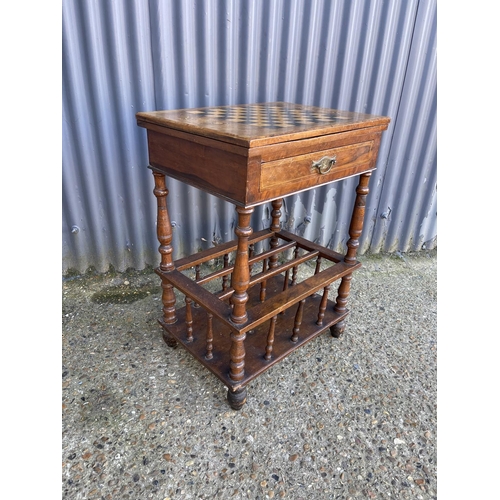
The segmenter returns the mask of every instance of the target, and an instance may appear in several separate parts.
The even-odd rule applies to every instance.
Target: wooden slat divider
[[[175,270],[168,272],[163,272],[157,268],[155,272],[167,280],[171,284],[185,295],[189,297],[205,309],[212,313],[227,324],[230,325],[229,318],[231,311],[231,307],[222,301],[213,294],[194,282],[193,280],[187,277],[179,271]]]
[[[267,258],[272,255],[285,251],[295,245],[292,241],[291,243],[286,243],[276,248],[262,253],[257,255],[249,260],[249,266],[253,265]],[[214,279],[222,277],[230,274],[234,271],[234,266],[227,266],[207,275],[202,278],[195,280],[197,283],[201,285],[211,281]]]
[[[252,330],[275,315],[306,298],[312,295],[332,282],[350,273],[361,266],[360,262],[354,265],[347,265],[341,261],[333,266],[281,292],[271,297],[265,303],[259,303],[247,310],[248,317],[248,321],[242,328],[243,331]]]
[[[237,250],[237,240],[232,240],[230,241],[199,252],[194,255],[178,259],[179,260],[174,261],[175,268],[180,271],[185,270],[208,261],[224,255],[225,254]],[[251,243],[255,243],[272,237],[274,233],[267,229],[265,229],[254,233],[250,236],[249,241]]]
[[[318,244],[312,242],[308,240],[285,230],[280,230],[277,234],[278,237],[287,241],[292,241],[296,242],[299,247],[310,251],[314,250],[319,252],[320,256],[325,258],[336,263],[343,261],[344,257],[345,256],[332,250],[326,248]]]
[[[333,281],[353,272],[357,268],[361,267],[361,263],[350,265],[340,262],[292,287],[286,289],[270,298],[266,302],[255,305],[247,311],[249,320],[243,325],[234,325],[229,321],[231,306],[223,301],[230,297],[234,291],[231,287],[225,291],[213,294],[177,270],[166,272],[156,269],[157,274],[164,277],[176,288],[206,309],[212,311],[214,315],[235,329],[246,332],[256,327],[292,305],[313,294]],[[290,268],[318,256],[318,251],[314,251],[251,278],[250,287],[263,281],[271,278]]]
[[[311,252],[285,263],[281,265],[263,272],[251,277],[249,285],[249,288],[281,273],[293,267],[312,259],[318,255],[318,252]],[[226,289],[228,290],[217,293],[216,296],[221,300],[225,300],[229,298],[232,294],[234,290],[231,288]]]
[[[201,363],[224,383],[234,390],[245,385],[252,380],[297,349],[314,338],[322,332],[347,316],[348,312],[338,313],[334,311],[334,302],[329,301],[325,313],[323,325],[319,326],[315,322],[317,312],[320,305],[321,297],[313,294],[306,301],[304,307],[304,320],[301,326],[301,333],[296,343],[291,341],[289,336],[282,333],[292,332],[296,312],[292,306],[284,310],[277,320],[276,328],[281,334],[275,332],[270,359],[266,359],[265,350],[269,342],[270,325],[264,322],[257,327],[252,334],[247,334],[245,341],[246,356],[245,361],[245,374],[242,381],[234,382],[229,376],[228,364],[231,343],[230,332],[236,330],[241,330],[241,327],[221,322],[218,317],[213,318],[211,357],[207,359],[207,340],[201,329],[192,342],[186,342],[185,335],[185,308],[178,309],[178,322],[171,325],[160,322],[165,330],[174,338]],[[281,291],[281,277],[273,277],[268,282],[268,289],[275,293]],[[193,311],[194,324],[204,324],[205,318],[205,313],[201,308]],[[250,292],[251,301],[254,305],[258,299],[259,291],[255,289]],[[286,331],[279,330],[279,323],[283,324]]]
[[[318,252],[314,251],[305,254],[301,256],[266,271],[258,274],[252,277],[250,281],[250,287],[260,283],[289,269],[292,267],[297,266],[312,259],[318,255]]]

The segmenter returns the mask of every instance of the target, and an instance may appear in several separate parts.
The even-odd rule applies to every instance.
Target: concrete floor
[[[226,402],[226,387],[181,348],[171,349],[163,341],[157,319],[161,313],[159,278],[150,271],[82,277],[63,281],[62,400],[62,498],[67,499],[294,499],[437,499],[436,434],[437,430],[436,385],[437,294],[436,287],[437,258],[436,251],[414,255],[383,255],[359,257],[364,266],[354,274],[348,307],[351,311],[345,335],[337,340],[326,331],[248,385],[248,401],[240,412],[232,410]]]

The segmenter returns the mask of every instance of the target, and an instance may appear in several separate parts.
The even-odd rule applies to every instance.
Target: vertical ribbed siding
[[[158,261],[152,176],[148,168],[146,132],[135,125],[136,111],[282,100],[390,116],[392,121],[382,140],[377,170],[372,178],[361,252],[418,250],[434,243],[436,236],[436,139],[435,0],[382,1],[276,0],[140,0],[120,1],[64,0],[63,13],[63,273],[72,268],[81,272],[92,266],[103,272],[111,265],[117,269],[140,268]],[[170,179],[169,206],[173,222],[176,257],[233,238],[235,218],[232,204]],[[356,182],[355,178],[287,198],[282,221],[288,228],[340,251],[345,245]],[[269,207],[263,206],[256,208],[252,222],[256,229],[270,223]]]
[[[421,2],[418,16],[415,25],[402,95],[387,162],[387,170],[378,203],[378,213],[371,242],[370,251],[377,252],[381,250],[390,252],[422,249],[423,245],[431,249],[436,243],[436,230],[437,160],[436,156],[437,146],[436,90],[437,85],[436,38],[436,7],[434,2]]]
[[[119,269],[144,266],[144,260],[154,259],[150,223],[154,215],[150,201],[152,184],[143,169],[147,152],[144,132],[137,130],[134,116],[136,111],[149,107],[154,107],[148,5],[144,2],[63,2],[63,217],[64,267],[84,270],[91,265],[101,271],[112,265]]]

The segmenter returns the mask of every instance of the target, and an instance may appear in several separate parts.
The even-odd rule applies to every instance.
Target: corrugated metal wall
[[[389,116],[392,120],[381,144],[378,167],[372,179],[360,252],[415,251],[436,246],[436,0],[63,0],[63,275],[70,270],[84,273],[90,266],[101,272],[110,269],[141,268],[158,263],[155,223],[156,210],[152,176],[149,170],[145,130],[136,126],[135,113],[140,111],[282,100]],[[235,211],[231,204],[170,179],[169,209],[174,226],[174,245],[176,258],[233,238]],[[286,198],[283,223],[287,228],[341,252],[345,246],[357,179],[351,179]],[[256,229],[270,224],[269,206],[259,206],[254,213],[253,225]]]

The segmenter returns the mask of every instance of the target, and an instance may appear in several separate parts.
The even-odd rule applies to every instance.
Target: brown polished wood
[[[244,207],[252,206],[374,169],[382,131],[387,128],[389,118],[282,102],[137,113],[137,124],[148,129],[149,164],[156,170]],[[311,165],[326,156],[337,158],[334,166],[326,174],[311,170]]]
[[[163,329],[163,337],[169,346],[181,345],[228,387],[227,400],[232,408],[240,409],[247,401],[247,385],[266,370],[327,329],[337,338],[344,332],[348,300],[353,272],[361,266],[356,257],[363,226],[370,174],[375,169],[382,132],[387,129],[390,118],[282,102],[136,113],[138,125],[147,129],[150,166],[155,178],[154,194],[157,199],[157,231],[161,261],[156,271],[162,282],[163,316],[159,321]],[[230,201],[236,205],[237,221],[234,240],[177,260],[173,262],[172,231],[167,205],[166,175]],[[280,222],[283,197],[353,176],[359,176],[345,256],[282,229]],[[254,206],[272,201],[271,224],[268,229],[253,232],[250,221]],[[330,287],[340,281],[335,302],[328,299]],[[204,264],[221,260],[221,267],[205,272]],[[314,268],[310,275],[298,279],[301,266]],[[174,289],[184,296],[184,306],[176,302]],[[219,283],[219,291],[209,291],[204,286]],[[185,273],[194,271],[194,279]]]

